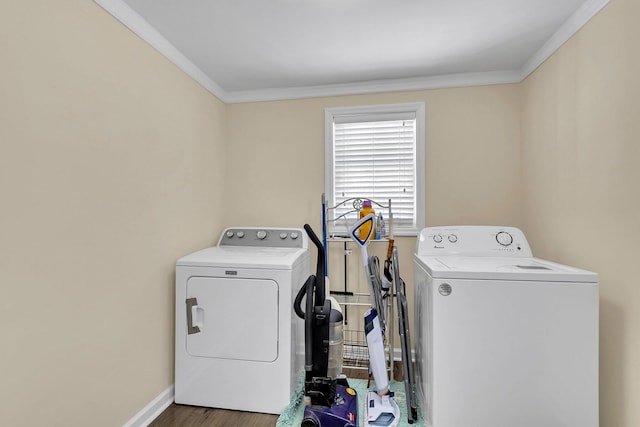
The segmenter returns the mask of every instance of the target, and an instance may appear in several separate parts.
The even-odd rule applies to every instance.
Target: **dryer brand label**
[[[439,293],[444,296],[448,296],[450,295],[452,291],[452,287],[448,284],[444,283],[445,284],[441,284],[438,289]]]
[[[226,270],[225,273],[225,275],[232,276],[237,276],[239,272],[231,270]]]

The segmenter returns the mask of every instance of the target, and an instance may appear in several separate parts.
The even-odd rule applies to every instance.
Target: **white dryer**
[[[599,288],[597,274],[533,257],[524,234],[516,228],[484,226],[428,227],[420,232],[414,259],[415,287],[415,322],[416,380],[423,413],[427,427],[597,427],[599,422],[598,394]]]
[[[293,301],[297,292],[311,273],[308,239],[303,229],[257,228],[231,228],[224,231],[217,246],[202,250],[186,256],[177,261],[176,270],[175,393],[175,403],[182,404],[278,414],[287,406],[304,370],[304,322],[294,314]]]

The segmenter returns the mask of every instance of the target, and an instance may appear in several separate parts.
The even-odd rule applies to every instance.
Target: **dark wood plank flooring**
[[[279,415],[255,413],[214,408],[209,408],[172,404],[155,420],[150,425],[150,427],[235,427],[239,426],[248,427],[274,427]],[[357,369],[349,369],[345,368],[344,371],[349,378],[367,378],[367,370]],[[395,367],[395,377],[398,378],[398,364]]]
[[[279,415],[254,413],[213,408],[207,408],[173,404],[162,413],[159,417],[150,424],[150,427],[235,427],[239,426],[252,427],[274,427]]]

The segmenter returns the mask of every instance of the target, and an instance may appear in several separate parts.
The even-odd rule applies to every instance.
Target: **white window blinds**
[[[399,104],[397,105],[333,109],[326,111],[327,151],[327,180],[325,189],[330,206],[335,206],[348,199],[371,199],[386,206],[391,199],[394,233],[409,235],[424,226],[424,175],[423,171],[424,151],[421,147],[424,143],[424,104]],[[347,203],[329,213],[329,229],[343,229],[357,220],[352,203]],[[375,212],[387,216],[388,209],[377,208]],[[353,211],[338,221],[331,221]]]
[[[392,200],[393,223],[394,227],[415,227],[414,219],[415,203],[415,118],[411,119],[340,123],[334,122],[334,201],[336,205],[349,198],[373,199],[386,205],[388,200]],[[345,213],[349,206],[343,212],[337,211],[337,215]]]

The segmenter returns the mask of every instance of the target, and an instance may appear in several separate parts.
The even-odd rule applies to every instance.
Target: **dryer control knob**
[[[294,240],[298,238],[299,236],[300,235],[296,232],[291,232],[290,237]]]
[[[435,243],[441,243],[443,239],[443,237],[441,235],[437,234],[433,236],[433,239]]]
[[[261,240],[265,239],[267,235],[266,231],[262,230],[261,230],[256,233],[256,237],[260,240]]]
[[[503,246],[508,246],[512,244],[513,242],[513,237],[508,232],[502,231],[496,235],[496,239],[499,244]]]
[[[228,238],[232,238],[234,236],[234,232],[232,231],[227,231],[226,233],[226,237]]]
[[[238,231],[236,234],[238,238],[243,238],[245,235],[246,234],[242,231]]]
[[[284,240],[285,239],[287,238],[287,233],[285,232],[281,232],[283,233],[280,233],[279,237]]]
[[[452,234],[448,236],[448,238],[449,242],[454,243],[456,243],[458,239],[456,235],[454,234]]]

